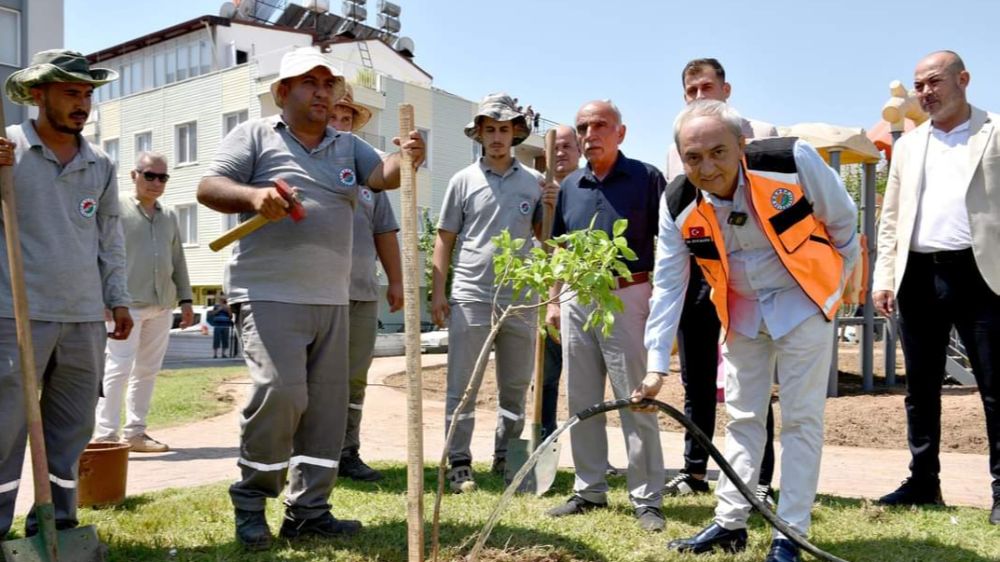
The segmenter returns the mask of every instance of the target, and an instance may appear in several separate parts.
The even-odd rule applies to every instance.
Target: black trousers
[[[910,252],[897,299],[907,384],[906,408],[909,446],[912,457],[910,468],[913,478],[937,478],[940,471],[939,452],[941,428],[941,389],[945,370],[946,350],[952,325],[956,328],[968,355],[984,407],[989,447],[989,460],[994,498],[1000,498],[1000,417],[997,410],[1000,381],[1000,295],[993,293],[982,278],[971,250],[925,254]]]
[[[543,438],[554,432],[557,428],[557,413],[558,391],[562,368],[562,349],[561,344],[546,336],[545,343],[545,349],[543,375],[542,420],[542,432]]]
[[[711,290],[700,269],[692,257],[691,273],[679,326],[678,339],[682,381],[685,387],[684,412],[710,439],[714,435],[717,395],[716,377],[718,362],[718,343],[721,324],[714,306],[710,299]],[[685,432],[685,471],[691,474],[705,474],[707,470],[708,451],[695,441],[692,435]],[[774,438],[774,422],[773,407],[769,405],[767,423],[767,441],[762,462],[759,483],[770,485],[775,463],[773,442]]]

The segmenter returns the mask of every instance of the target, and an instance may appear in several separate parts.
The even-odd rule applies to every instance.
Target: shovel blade
[[[551,487],[556,477],[561,448],[559,443],[555,442],[542,452],[537,462],[530,470],[517,489],[519,493],[529,493],[540,496],[546,493]],[[534,452],[535,444],[528,440],[520,439],[513,439],[508,443],[507,462],[505,472],[505,480],[508,484],[512,481],[514,476],[524,465],[530,455]]]
[[[99,541],[95,527],[91,526],[85,526],[57,531],[58,545],[58,561],[53,560],[49,557],[40,533],[28,538],[7,541],[0,544],[5,562],[104,562],[104,553],[105,547]]]

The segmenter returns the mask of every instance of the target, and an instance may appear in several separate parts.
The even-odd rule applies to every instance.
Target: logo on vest
[[[361,197],[366,203],[371,203],[373,199],[373,195],[371,191],[366,188],[361,188]]]
[[[343,168],[339,173],[339,178],[342,184],[346,186],[351,186],[355,185],[356,181],[355,174],[353,170],[349,168]]]
[[[785,188],[778,188],[772,194],[771,199],[771,203],[774,208],[780,211],[790,208],[794,202],[794,194],[789,190]]]
[[[530,202],[526,201],[522,201],[519,206],[519,209],[522,215],[526,215],[530,213],[531,211],[531,206]]]
[[[702,227],[690,227],[688,230],[688,238],[701,238],[705,237],[705,229]]]
[[[88,218],[92,218],[96,213],[98,205],[96,200],[92,198],[86,198],[81,200],[78,206],[78,210],[81,216]]]

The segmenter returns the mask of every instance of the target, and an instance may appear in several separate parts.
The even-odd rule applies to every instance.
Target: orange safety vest
[[[841,302],[843,290],[843,259],[832,243],[824,225],[817,220],[799,182],[793,153],[794,137],[755,140],[746,146],[743,168],[748,190],[751,212],[787,271],[828,320],[832,320]],[[725,245],[713,206],[683,174],[675,179],[667,189],[668,211],[680,230],[686,244],[712,289],[711,298],[721,321],[724,336],[728,334],[729,318],[727,297],[729,268]]]

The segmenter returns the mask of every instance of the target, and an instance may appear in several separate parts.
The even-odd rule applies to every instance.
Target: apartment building
[[[268,87],[277,75],[282,55],[293,48],[318,44],[354,86],[355,100],[371,109],[374,116],[358,134],[378,149],[394,150],[390,140],[398,134],[397,106],[403,102],[414,105],[415,123],[428,142],[428,157],[416,176],[419,184],[418,204],[437,215],[449,177],[476,158],[479,148],[461,132],[474,113],[477,103],[435,88],[432,76],[381,38],[340,38],[335,41],[318,41],[314,30],[205,15],[88,55],[91,63],[117,70],[122,78],[95,91],[94,110],[84,133],[117,161],[120,188],[130,190],[135,154],[148,149],[166,154],[172,178],[162,201],[178,210],[192,284],[198,303],[210,303],[221,290],[224,266],[229,257],[229,249],[214,254],[207,243],[235,224],[236,216],[220,214],[196,203],[195,190],[222,138],[242,121],[278,113]],[[517,148],[517,158],[534,165],[542,154],[542,139],[536,135]],[[402,322],[383,311],[383,322]],[[389,195],[398,215],[398,194]]]
[[[0,0],[0,85],[4,82],[10,74],[27,66],[33,53],[46,49],[62,48],[64,40],[64,0]],[[34,115],[33,109],[11,103],[5,96],[1,96],[5,118],[8,124],[19,123]]]

